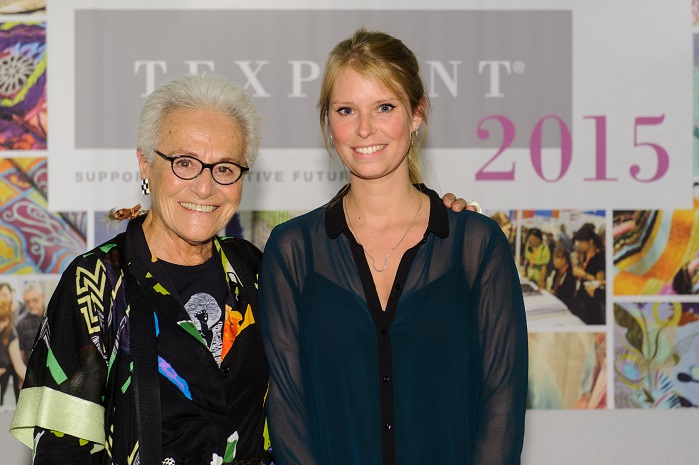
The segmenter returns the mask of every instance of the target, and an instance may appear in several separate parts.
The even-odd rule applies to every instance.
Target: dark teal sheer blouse
[[[473,212],[455,213],[445,208],[435,192],[420,186],[431,198],[430,222],[422,240],[403,255],[386,309],[382,311],[363,249],[348,230],[340,201],[275,227],[266,246],[260,277],[261,328],[271,376],[267,405],[271,438],[277,465],[332,465],[519,464],[523,440],[528,361],[526,319],[518,275],[507,240],[496,223],[487,217]]]

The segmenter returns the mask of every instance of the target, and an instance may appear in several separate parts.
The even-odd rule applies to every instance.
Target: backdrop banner
[[[134,151],[138,111],[146,95],[162,82],[183,73],[219,73],[245,86],[265,118],[263,152],[248,178],[242,209],[313,209],[347,180],[340,167],[324,150],[315,106],[324,62],[332,46],[360,26],[386,31],[402,39],[418,56],[434,109],[430,121],[427,174],[436,188],[474,197],[494,208],[692,208],[691,131],[692,102],[685,94],[692,84],[691,29],[683,2],[655,2],[641,6],[633,2],[511,1],[477,2],[435,2],[429,10],[367,5],[354,10],[310,8],[313,2],[291,1],[286,10],[245,8],[243,2],[148,2],[147,8],[131,2],[74,0],[50,12],[53,43],[50,91],[53,107],[62,111],[48,113],[52,135],[49,148],[52,209],[107,209],[124,203],[125,192],[137,192],[138,179]]]

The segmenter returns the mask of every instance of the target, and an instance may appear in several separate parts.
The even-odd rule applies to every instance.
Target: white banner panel
[[[527,209],[647,209],[692,208],[692,100],[687,97],[692,87],[692,41],[687,2],[574,1],[433,1],[428,9],[416,2],[357,2],[348,10],[304,0],[286,2],[284,11],[266,7],[267,2],[148,2],[65,0],[50,10],[49,153],[50,209],[106,209],[131,203],[138,190],[135,144],[138,113],[145,96],[157,85],[184,72],[219,72],[246,87],[264,116],[265,130],[262,153],[246,182],[242,210],[307,210],[324,203],[347,177],[323,150],[315,107],[324,61],[332,46],[360,26],[383,30],[399,37],[417,54],[433,107],[426,169],[428,185],[477,200],[488,208]]]

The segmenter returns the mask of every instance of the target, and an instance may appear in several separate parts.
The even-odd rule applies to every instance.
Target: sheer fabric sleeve
[[[64,273],[49,302],[46,313],[27,364],[27,373],[10,428],[12,434],[29,447],[33,447],[35,427],[67,434],[100,445],[104,444],[104,408],[103,404],[107,367],[103,352],[104,348],[102,324],[104,320],[102,311],[110,305],[111,288],[106,282],[103,262],[97,260],[75,261]]]
[[[482,379],[476,417],[476,432],[471,464],[478,465],[519,465],[523,442],[528,378],[528,345],[525,310],[519,278],[507,240],[495,224],[485,245],[485,252],[473,288],[475,292],[482,352]]]
[[[314,465],[318,463],[313,450],[313,443],[305,401],[306,393],[303,386],[300,344],[299,310],[304,268],[300,257],[304,252],[295,239],[281,230],[286,224],[274,229],[266,245],[261,268],[259,283],[260,317],[263,342],[270,369],[270,385],[266,403],[271,443],[277,465]]]

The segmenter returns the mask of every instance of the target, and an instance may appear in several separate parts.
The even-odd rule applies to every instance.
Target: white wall
[[[522,465],[695,465],[699,463],[699,416],[696,409],[668,410],[625,410],[618,409],[605,411],[565,410],[528,410]]]
[[[0,407],[0,464],[5,465],[26,465],[31,463],[31,450],[18,441],[8,432],[14,410]]]

